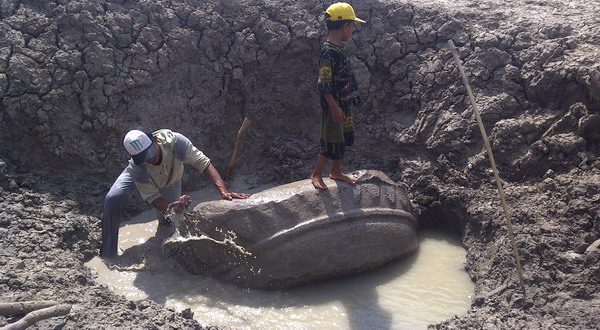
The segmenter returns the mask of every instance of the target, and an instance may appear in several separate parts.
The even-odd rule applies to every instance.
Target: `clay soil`
[[[136,304],[98,284],[84,263],[99,252],[103,197],[127,161],[120,140],[131,127],[170,128],[187,135],[224,173],[237,130],[245,116],[252,119],[235,172],[227,180],[240,180],[250,184],[281,184],[308,178],[317,156],[319,106],[315,83],[319,47],[326,35],[321,13],[330,4],[323,1],[185,0],[170,1],[122,0],[34,1],[0,0],[0,284],[0,301],[55,300],[74,306],[69,315],[41,321],[34,328],[86,329],[91,328],[197,328],[228,326],[202,324],[202,316],[165,308],[149,300]],[[356,1],[352,3],[359,17],[368,20],[345,46],[359,82],[363,104],[355,111],[356,145],[349,149],[344,169],[377,169],[406,186],[421,227],[436,227],[459,233],[467,251],[466,268],[476,287],[470,311],[431,327],[437,328],[516,329],[597,329],[600,322],[600,109],[600,3],[596,1],[517,0],[507,1]],[[521,291],[506,221],[477,123],[446,41],[451,39],[458,46],[492,146],[511,213],[526,291]],[[203,176],[188,168],[183,190],[190,191],[208,186]],[[149,207],[135,197],[125,212],[125,219]],[[1,327],[23,316],[0,316]]]

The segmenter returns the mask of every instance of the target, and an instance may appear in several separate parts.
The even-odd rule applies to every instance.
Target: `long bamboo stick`
[[[498,172],[492,151],[486,131],[481,118],[479,110],[469,83],[458,55],[457,50],[452,40],[448,41],[449,46],[459,70],[464,84],[467,90],[481,133],[483,140],[492,168],[499,193],[504,213],[508,226],[508,230],[515,260],[521,288],[524,295],[526,293],[521,266],[520,259],[514,236],[510,212],[505,199],[505,195],[501,181]]]

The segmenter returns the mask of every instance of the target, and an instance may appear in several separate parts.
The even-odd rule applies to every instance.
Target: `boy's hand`
[[[339,106],[336,106],[331,109],[332,113],[332,117],[334,122],[340,124],[338,123],[343,123],[345,120],[345,116],[343,112]]]

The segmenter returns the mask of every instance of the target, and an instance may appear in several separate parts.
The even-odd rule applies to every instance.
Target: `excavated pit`
[[[39,322],[38,328],[83,328],[200,327],[188,311],[172,311],[148,299],[136,305],[99,284],[84,263],[96,255],[100,244],[100,217],[104,195],[125,164],[127,157],[120,144],[124,133],[132,127],[170,128],[188,136],[220,170],[224,169],[243,117],[252,118],[235,171],[227,182],[243,181],[251,187],[267,184],[279,185],[307,178],[316,160],[319,110],[315,87],[318,50],[326,35],[321,15],[329,2],[228,0],[214,1],[131,1],[113,0],[45,1],[8,0],[0,2],[0,214],[0,289],[3,301],[55,299],[75,306],[68,316]],[[357,77],[364,104],[355,112],[356,140],[343,165],[347,171],[373,167],[406,186],[411,205],[422,226],[458,227],[468,256],[465,267],[476,286],[469,311],[439,323],[435,328],[595,328],[600,322],[600,222],[599,100],[600,26],[597,3],[582,1],[377,1],[352,1],[357,14],[367,21],[345,46]],[[451,39],[457,45],[490,138],[515,225],[516,244],[522,258],[527,295],[520,292],[506,226],[477,125],[446,43]],[[207,187],[207,182],[190,168],[184,178],[185,192]],[[148,208],[135,198],[125,214],[125,219]],[[22,316],[0,316],[0,327]]]

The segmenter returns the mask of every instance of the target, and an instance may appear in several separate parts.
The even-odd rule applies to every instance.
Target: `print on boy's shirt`
[[[318,84],[321,95],[327,93],[331,93],[335,99],[340,101],[339,106],[345,110],[352,106],[360,104],[360,98],[356,80],[354,76],[351,64],[347,57],[345,50],[341,47],[326,41],[322,48],[322,55],[320,63]],[[328,106],[323,97],[321,97],[321,109],[328,111]],[[331,74],[335,71],[335,75]]]

